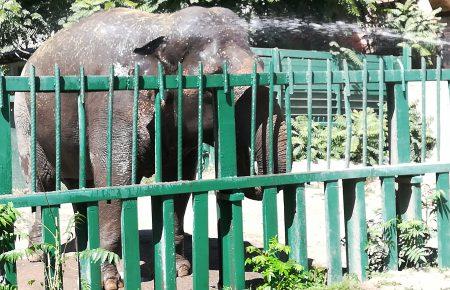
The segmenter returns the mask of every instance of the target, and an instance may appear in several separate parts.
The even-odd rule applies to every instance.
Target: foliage
[[[369,165],[374,165],[378,163],[379,120],[377,113],[371,108],[367,108],[367,158]],[[295,118],[292,123],[293,131],[293,137],[292,139],[294,160],[301,160],[306,159],[307,149],[307,117],[302,115]],[[352,121],[352,131],[350,160],[355,163],[361,163],[363,154],[363,122],[364,118],[362,110],[354,110],[351,117]],[[331,151],[331,159],[342,159],[345,157],[346,125],[346,119],[345,115],[335,115],[332,124]],[[326,160],[328,130],[326,123],[312,121],[312,128],[311,151],[312,161]],[[415,162],[420,161],[421,149],[421,118],[417,109],[417,104],[413,103],[410,107],[410,131],[411,153],[411,160]],[[429,126],[427,126],[426,137],[426,147],[428,156],[435,145],[435,140]],[[383,140],[387,139],[387,114],[384,114],[383,129]],[[385,141],[384,158],[388,158],[387,153],[386,141]]]
[[[340,64],[344,58],[345,59],[349,60],[349,64],[350,66],[354,65],[355,69],[359,69],[363,67],[363,62],[357,52],[349,48],[343,47],[339,45],[336,41],[333,41],[329,43],[330,49],[331,54],[337,59]]]
[[[421,116],[417,107],[419,105],[415,102],[410,105],[409,115],[410,135],[410,142],[411,162],[419,162],[423,160],[421,160],[422,132],[422,123]],[[431,131],[430,126],[431,119],[427,119],[426,122],[427,131],[426,129],[426,158],[430,157],[431,152],[435,146],[436,140],[433,136]]]
[[[439,39],[442,35],[445,24],[439,22],[441,18],[436,16],[441,11],[441,7],[429,13],[424,12],[419,6],[416,0],[407,0],[405,3],[395,2],[395,8],[388,10],[385,19],[384,26],[398,33],[400,33],[403,39],[399,44],[399,46],[409,45],[421,55],[427,57],[437,53],[438,46],[437,44]]]
[[[302,289],[314,286],[324,285],[325,281],[325,275],[324,270],[306,271],[303,267],[293,260],[283,261],[279,258],[282,255],[288,255],[291,247],[278,243],[276,236],[270,240],[268,250],[261,250],[253,246],[246,247],[247,252],[255,256],[246,259],[245,264],[253,267],[253,271],[261,273],[265,283],[257,288],[260,289]]]
[[[415,268],[429,266],[433,265],[434,252],[426,245],[430,237],[430,230],[427,224],[420,220],[404,220],[398,219],[396,228],[398,237],[398,263],[399,269],[408,268]],[[369,259],[369,272],[380,272],[386,270],[388,254],[391,247],[390,240],[394,225],[394,220],[381,223],[376,223],[370,222],[368,225],[368,241],[366,249]]]
[[[343,159],[345,154],[346,126],[346,117],[343,115],[335,115],[332,125],[331,152],[331,159]],[[307,116],[297,116],[293,122],[293,137],[292,141],[294,149],[293,151],[294,159],[299,160],[306,158],[307,146]],[[372,108],[368,108],[367,113],[368,163],[373,165],[378,163],[378,142],[379,134],[378,129],[379,123],[377,115]],[[326,160],[327,142],[328,130],[326,124],[312,121],[312,138],[311,155],[313,161],[322,160]],[[359,164],[362,160],[362,111],[352,111],[352,125],[351,155],[350,160]],[[385,119],[383,131],[384,135],[383,138],[386,139],[387,135],[387,123]]]
[[[11,203],[4,205],[0,205],[0,252],[5,252],[12,248],[16,239],[16,234],[14,234],[14,223],[20,215],[18,211],[13,207]],[[5,284],[3,276],[0,280],[0,289],[15,289],[13,288],[9,288]],[[4,262],[0,260],[0,269],[4,269]]]
[[[4,206],[0,204],[0,225],[9,228],[0,232],[0,240],[2,243],[0,246],[3,250],[0,256],[0,263],[15,263],[19,260],[36,255],[42,255],[45,261],[44,274],[45,283],[49,289],[53,290],[62,289],[62,285],[63,267],[68,259],[66,255],[65,256],[67,243],[63,246],[61,245],[60,232],[60,225],[57,224],[56,230],[53,234],[43,223],[42,228],[52,235],[54,243],[41,243],[33,244],[27,248],[20,250],[12,249],[14,250],[4,251],[5,249],[9,249],[8,244],[4,245],[4,241],[11,242],[11,236],[15,237],[12,241],[13,243],[16,237],[11,233],[11,228],[16,220],[18,215],[16,210],[10,205]],[[119,262],[119,255],[101,248],[85,250],[78,253],[78,258],[89,260],[95,263],[99,262],[104,263],[104,262],[115,263]],[[72,229],[85,219],[81,214],[77,213],[70,219],[63,235],[69,235],[69,239],[73,238]],[[28,284],[32,284],[36,281],[32,280]]]

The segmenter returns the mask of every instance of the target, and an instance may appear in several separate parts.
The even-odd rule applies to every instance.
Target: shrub
[[[325,270],[317,269],[306,271],[303,267],[293,260],[289,260],[285,262],[280,259],[280,256],[284,255],[288,255],[291,247],[278,243],[277,238],[273,238],[270,240],[268,250],[261,250],[253,246],[246,247],[247,252],[255,256],[246,259],[245,264],[253,267],[253,271],[261,273],[263,277],[264,283],[256,289],[277,289],[281,290],[286,289],[303,289],[315,286],[323,286],[325,283]]]
[[[372,108],[368,108],[367,113],[367,160],[369,165],[373,165],[378,164],[378,158],[379,122],[378,115]],[[293,135],[292,139],[294,160],[302,160],[307,158],[307,117],[302,115],[295,118],[292,123]],[[334,115],[332,125],[331,152],[331,159],[343,159],[345,155],[346,127],[346,119],[345,115]],[[363,151],[363,111],[354,110],[351,117],[352,121],[352,132],[350,160],[355,163],[362,163]],[[312,121],[311,158],[313,162],[320,160],[326,160],[327,144],[327,137],[328,131],[326,123],[321,123]],[[411,161],[416,162],[420,161],[421,151],[421,118],[417,108],[417,104],[413,103],[410,107],[410,125]],[[426,148],[428,156],[435,145],[435,139],[432,135],[428,120],[426,135]],[[388,157],[387,146],[387,114],[384,114],[383,127],[383,137],[384,143],[383,156],[385,163]]]

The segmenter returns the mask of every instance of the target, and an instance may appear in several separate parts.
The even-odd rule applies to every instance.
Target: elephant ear
[[[143,46],[138,48],[135,48],[133,52],[140,55],[148,55],[152,54],[157,50],[159,46],[165,42],[165,37],[163,36],[161,36],[149,42]]]

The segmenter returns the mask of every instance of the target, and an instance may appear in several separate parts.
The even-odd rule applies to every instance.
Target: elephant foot
[[[179,277],[183,277],[189,275],[191,266],[190,262],[184,257],[182,255],[176,254],[176,262],[177,276]]]
[[[124,284],[119,273],[118,272],[116,266],[111,264],[103,264],[102,266],[103,278],[103,289],[106,290],[117,290],[124,287]]]
[[[119,278],[109,278],[103,281],[103,286],[104,290],[117,290],[124,287],[124,285],[122,280],[119,276]]]

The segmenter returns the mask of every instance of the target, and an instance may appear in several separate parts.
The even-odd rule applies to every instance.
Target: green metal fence
[[[348,272],[355,274],[363,280],[366,276],[367,256],[365,249],[367,234],[364,183],[367,178],[379,178],[382,188],[384,220],[389,221],[420,207],[420,190],[410,190],[418,182],[416,177],[428,173],[436,174],[436,187],[444,193],[437,214],[438,238],[438,262],[440,267],[450,267],[450,219],[448,212],[450,163],[435,161],[426,161],[424,148],[421,164],[410,163],[409,124],[407,89],[407,82],[436,80],[450,81],[450,70],[441,68],[429,69],[412,69],[407,53],[401,62],[386,63],[379,58],[379,69],[369,68],[367,61],[362,70],[350,70],[344,61],[342,71],[332,67],[331,61],[327,60],[325,69],[315,70],[311,61],[307,61],[307,71],[295,71],[288,61],[287,72],[274,72],[274,65],[270,62],[268,72],[237,75],[227,73],[227,66],[223,66],[223,74],[203,75],[201,63],[198,75],[183,76],[181,65],[177,75],[164,75],[161,65],[157,76],[139,76],[137,66],[133,76],[114,76],[113,67],[109,76],[85,76],[82,67],[78,76],[60,76],[56,66],[54,76],[36,76],[32,67],[29,77],[0,77],[0,98],[1,102],[0,133],[0,204],[12,202],[15,207],[42,206],[43,241],[52,242],[50,232],[57,233],[56,227],[59,205],[67,203],[87,203],[87,248],[99,247],[98,201],[117,199],[123,200],[122,216],[122,246],[124,265],[124,281],[127,289],[140,289],[139,245],[137,219],[137,197],[151,196],[154,235],[155,271],[154,280],[156,289],[176,289],[173,205],[175,195],[193,193],[194,226],[193,239],[193,289],[206,289],[209,285],[209,254],[222,256],[220,270],[221,284],[236,289],[243,289],[245,285],[242,199],[244,188],[260,186],[264,188],[263,209],[264,245],[281,230],[286,232],[286,243],[292,247],[291,257],[307,268],[307,257],[305,201],[306,183],[319,182],[324,184],[328,264],[328,281],[332,283],[342,279],[341,247],[341,230],[345,231]],[[292,143],[287,144],[287,172],[282,174],[254,175],[237,177],[234,93],[234,87],[247,86],[252,87],[252,104],[256,103],[258,85],[269,86],[269,116],[273,114],[276,84],[286,86],[284,102],[288,140],[292,140],[291,121],[291,97],[295,86],[306,86],[308,115],[307,163],[311,164],[312,120],[311,103],[314,85],[324,86],[327,99],[327,127],[332,128],[331,96],[334,86],[345,86],[343,98],[346,107],[345,114],[350,114],[351,85],[362,87],[362,109],[367,112],[368,83],[377,84],[379,97],[378,105],[383,106],[386,97],[388,105],[389,137],[386,141],[379,133],[379,156],[383,156],[389,143],[391,164],[384,164],[381,157],[377,166],[350,167],[351,139],[351,117],[347,124],[345,159],[349,168],[341,170],[311,171],[309,165],[304,172],[292,172]],[[197,89],[200,112],[202,111],[202,97],[205,90],[214,89],[217,112],[216,161],[216,179],[202,180],[202,148],[198,149],[198,181],[182,181],[179,165],[177,182],[162,182],[161,127],[161,103],[167,90],[173,90],[177,97],[177,111],[181,112],[183,89]],[[9,97],[12,92],[30,92],[31,132],[31,189],[36,191],[36,97],[38,92],[55,92],[56,158],[57,187],[54,192],[12,196]],[[105,91],[108,99],[108,126],[106,150],[107,188],[85,188],[86,140],[84,97],[90,91]],[[132,185],[111,187],[113,103],[114,92],[119,90],[133,91],[133,136]],[[61,191],[60,168],[60,134],[61,116],[58,110],[61,92],[79,92],[78,103],[80,163],[80,189]],[[138,95],[140,90],[154,90],[158,92],[155,99],[155,184],[138,186],[136,176],[137,125]],[[207,195],[208,191],[217,191],[220,253],[208,253],[208,210]],[[92,289],[100,289],[100,265],[91,263],[87,269],[87,276]],[[389,269],[396,269],[398,260],[396,231],[394,226],[389,237],[393,243],[389,253]],[[283,190],[285,229],[277,229],[277,193]],[[7,265],[5,276],[8,283],[16,284],[15,265]],[[198,144],[202,143],[202,114],[198,115]],[[344,208],[345,229],[340,229],[340,205]],[[328,130],[327,159],[330,160],[331,134]],[[442,127],[437,127],[437,149],[440,153],[440,134]],[[181,148],[183,134],[178,130],[177,147]],[[367,146],[363,148],[363,165],[367,165]],[[273,141],[273,124],[269,124],[269,138]],[[421,112],[425,112],[427,103],[424,94]],[[422,134],[426,134],[426,121],[422,119]],[[255,153],[254,140],[249,148],[252,157]],[[396,203],[402,203],[404,212],[397,211]],[[344,194],[344,205],[339,204],[339,194]],[[254,125],[251,131],[251,141],[256,139]],[[364,145],[367,145],[367,133],[363,134]],[[273,155],[269,154],[269,164],[273,165]],[[379,110],[379,119],[383,120],[383,110]],[[253,168],[255,158],[251,158],[249,166]],[[178,165],[183,162],[178,151]],[[255,109],[250,119],[255,122]],[[273,142],[269,142],[269,151],[273,149]],[[440,115],[438,110],[436,117],[439,125]],[[382,121],[378,131],[383,132]],[[342,181],[342,193],[338,184]]]

